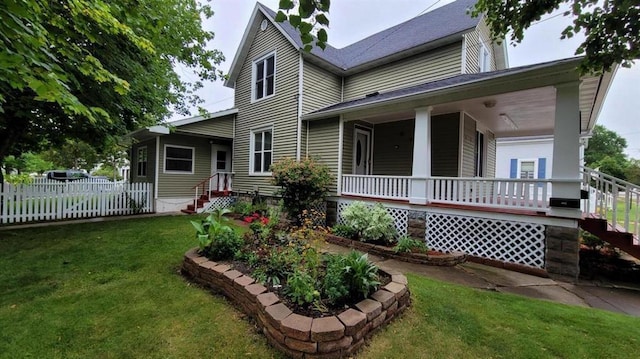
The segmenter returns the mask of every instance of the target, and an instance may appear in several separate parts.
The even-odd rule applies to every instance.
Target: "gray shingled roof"
[[[476,27],[480,18],[473,18],[466,12],[473,7],[477,0],[459,0],[431,11],[368,37],[355,43],[340,49],[328,45],[324,51],[314,47],[312,54],[336,66],[345,70],[358,66],[444,38]],[[299,32],[288,23],[284,22],[279,24],[286,33],[298,46],[302,47]],[[270,17],[275,18],[275,12],[265,6],[261,6]]]
[[[348,108],[362,106],[378,102],[384,102],[388,100],[396,99],[418,94],[431,92],[437,90],[498,77],[527,71],[532,69],[552,66],[560,64],[573,62],[581,57],[573,57],[564,59],[524,66],[495,71],[469,74],[463,74],[439,80],[416,85],[373,95],[369,95],[365,97],[339,103],[311,112],[307,115],[320,114],[326,112],[333,112]]]

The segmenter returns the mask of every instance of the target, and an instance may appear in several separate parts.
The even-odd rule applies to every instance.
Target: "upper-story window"
[[[484,44],[480,45],[478,61],[479,68],[479,72],[486,72],[491,70],[491,63],[490,54],[488,50]]]
[[[137,176],[140,177],[145,177],[147,174],[147,148],[148,147],[144,146],[137,149]]]
[[[250,153],[251,151],[250,160],[250,174],[263,175],[271,175],[270,169],[273,158],[273,127],[270,127],[253,130],[251,132]]]
[[[273,95],[275,91],[275,53],[271,53],[260,58],[253,63],[253,79],[252,98],[254,101],[269,97]]]

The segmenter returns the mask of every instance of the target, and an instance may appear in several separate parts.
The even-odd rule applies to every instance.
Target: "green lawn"
[[[183,280],[178,271],[183,252],[196,244],[188,217],[178,216],[5,231],[0,231],[0,358],[199,358],[262,358],[281,357],[243,316],[222,297],[216,296]],[[409,275],[414,304],[404,316],[376,335],[369,346],[358,356],[362,358],[446,358],[513,357],[517,358],[570,357],[637,357],[637,349],[640,344],[640,319],[601,311],[532,300],[511,295],[480,291]]]

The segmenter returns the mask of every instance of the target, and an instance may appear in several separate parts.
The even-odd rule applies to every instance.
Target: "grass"
[[[616,222],[623,228],[625,221],[625,214],[626,208],[630,205],[623,199],[618,199],[616,209]],[[633,232],[634,228],[636,225],[636,216],[640,216],[639,209],[634,202],[630,209],[629,218],[629,232]],[[611,224],[613,216],[613,209],[608,208],[606,212],[606,217]]]
[[[178,216],[0,231],[0,358],[30,357],[63,358],[184,358],[206,357],[227,358],[280,358],[244,316],[225,300],[185,281],[178,272],[183,253],[196,243],[187,217]],[[640,342],[640,319],[602,311],[568,306],[497,293],[480,291],[410,275],[413,305],[402,317],[377,334],[358,358],[463,358],[496,357],[532,358],[634,357]]]

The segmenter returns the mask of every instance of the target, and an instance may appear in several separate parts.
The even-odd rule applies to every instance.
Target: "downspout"
[[[299,53],[299,62],[298,85],[298,90],[297,113],[297,127],[296,150],[296,160],[300,161],[301,157],[302,123],[302,111],[303,97],[302,99],[303,91],[303,62],[302,53]]]

